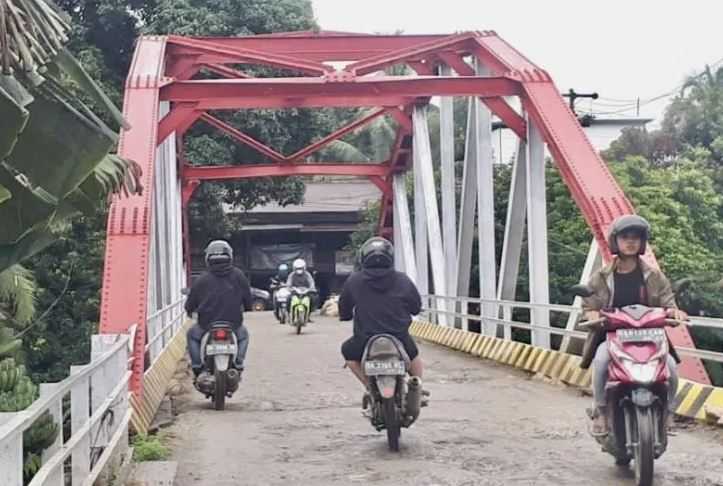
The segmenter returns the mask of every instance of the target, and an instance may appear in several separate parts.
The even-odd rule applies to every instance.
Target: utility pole
[[[572,112],[576,114],[575,107],[575,102],[577,98],[590,98],[594,100],[598,99],[599,96],[597,92],[589,93],[576,93],[573,89],[569,89],[568,93],[563,93],[562,96],[569,98],[569,105]]]

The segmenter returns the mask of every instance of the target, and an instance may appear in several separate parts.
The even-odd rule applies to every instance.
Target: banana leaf
[[[12,195],[8,189],[0,184],[0,204],[5,201],[11,198],[13,196]]]
[[[28,233],[33,232],[36,227],[45,225],[57,208],[58,201],[39,188],[33,188],[28,184],[21,183],[22,177],[13,173],[6,167],[0,165],[0,185],[4,186],[13,196],[0,204],[0,219],[3,229],[0,233],[0,246],[13,244],[18,242]]]
[[[100,129],[95,123],[68,103],[46,91],[36,93],[35,100],[29,107],[31,115],[24,130],[20,135],[12,152],[6,159],[6,163],[25,176],[32,185],[41,187],[59,201],[79,187],[82,182],[93,173],[94,169],[114,145],[113,134]]]
[[[3,113],[0,117],[0,162],[12,151],[18,136],[25,126],[29,115],[26,106],[32,102],[33,98],[22,85],[10,76],[0,74],[0,113]]]
[[[31,257],[46,248],[58,239],[57,230],[59,226],[53,224],[54,220],[62,221],[62,218],[56,213],[52,213],[51,216],[36,225],[30,230],[25,232],[19,240],[11,244],[0,244],[0,271]],[[67,214],[62,217],[68,217]]]

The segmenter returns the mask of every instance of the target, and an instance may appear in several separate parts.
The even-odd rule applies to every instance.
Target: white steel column
[[[401,231],[399,211],[398,205],[396,203],[394,196],[392,200],[393,210],[393,238],[395,249],[394,266],[396,271],[405,272],[405,265],[404,254]]]
[[[478,141],[476,145],[477,174],[478,184],[478,240],[479,260],[480,298],[491,300],[496,299],[496,287],[497,281],[496,272],[495,233],[494,200],[494,182],[493,153],[490,110],[477,99],[478,109],[473,112],[477,119],[476,125]],[[481,309],[481,316],[497,318],[497,306],[493,304],[482,304]],[[496,335],[496,323],[486,322],[482,319],[484,323],[484,334],[489,335]],[[480,75],[489,74],[488,70],[478,66],[477,70]]]
[[[445,261],[435,186],[432,158],[426,112],[426,107],[416,106],[413,111],[413,149],[419,163],[418,171],[421,179],[427,218],[428,239],[432,268],[432,278],[435,295],[447,296],[446,286]],[[447,301],[441,301],[436,304],[437,309],[447,310]],[[446,325],[447,320],[440,317],[439,321],[441,325]]]
[[[602,264],[602,257],[596,240],[593,237],[580,280],[580,284],[587,284],[593,272],[600,268]],[[564,336],[562,340],[560,350],[564,352],[569,352],[574,341],[581,341],[569,336]],[[567,330],[574,330],[579,318],[578,313],[574,312],[570,314],[566,327]],[[572,305],[576,309],[582,309],[582,297],[576,296]]]
[[[531,304],[549,304],[548,251],[545,172],[545,153],[544,142],[540,132],[534,125],[533,119],[527,118],[527,192],[529,280],[530,300]],[[531,321],[533,325],[545,327],[549,327],[549,309],[532,309],[531,314]],[[550,348],[550,339],[549,334],[543,331],[532,331],[532,345]]]
[[[477,165],[475,157],[477,152],[476,148],[477,140],[477,118],[473,112],[479,108],[479,100],[475,98],[469,98],[468,104],[467,127],[465,141],[465,151],[462,186],[457,246],[456,281],[456,295],[462,297],[469,297],[472,256],[477,198]],[[468,313],[468,305],[464,304],[457,309],[463,314]],[[468,319],[463,318],[461,323],[464,330],[468,330]]]
[[[393,176],[393,185],[395,216],[395,231],[398,226],[399,240],[397,244],[397,253],[402,253],[404,261],[404,271],[416,285],[418,281],[416,265],[414,247],[411,228],[411,223],[407,199],[407,193],[405,177],[404,173],[398,173]]]
[[[477,198],[477,165],[475,157],[477,152],[476,147],[477,142],[476,131],[476,125],[477,117],[473,115],[479,104],[479,100],[470,97],[468,105],[467,130],[465,142],[465,156],[464,163],[460,212],[456,275],[457,279],[457,295],[462,296],[469,296],[469,292],[475,217]]]
[[[427,217],[425,203],[425,196],[422,185],[419,152],[414,149],[413,154],[414,166],[413,170],[414,186],[414,215],[415,229],[414,233],[417,273],[418,278],[417,287],[420,294],[424,295],[428,294],[429,280],[428,264],[429,260],[427,228]]]
[[[513,163],[504,239],[501,262],[497,298],[499,300],[515,300],[519,273],[520,258],[524,234],[526,211],[526,159],[527,145],[523,140],[519,140],[516,157]],[[511,321],[511,308],[503,306],[503,319]],[[504,326],[504,339],[511,339],[511,330],[510,326]]]
[[[457,277],[456,273],[457,257],[456,209],[455,169],[454,120],[454,97],[440,97],[440,145],[442,213],[443,241],[447,282],[447,294],[454,298],[457,294]],[[440,74],[444,76],[452,76],[452,70],[447,66],[442,66]]]

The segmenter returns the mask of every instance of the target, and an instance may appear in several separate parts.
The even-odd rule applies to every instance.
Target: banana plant
[[[142,190],[139,182],[140,170],[134,162],[122,159],[109,153],[116,146],[119,129],[130,129],[119,111],[73,56],[65,48],[70,29],[67,16],[48,0],[0,0],[0,142],[0,220],[4,230],[0,233],[0,271],[33,255],[53,242],[64,221],[79,211],[93,211],[108,195],[138,193]]]

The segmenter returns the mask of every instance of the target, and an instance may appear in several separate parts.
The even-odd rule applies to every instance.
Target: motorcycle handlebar
[[[601,318],[593,320],[581,322],[577,325],[578,328],[586,331],[595,330],[601,327],[605,324],[607,320],[605,317],[601,317]],[[687,325],[687,322],[673,319],[665,319],[665,325],[671,327],[677,327],[681,325]]]
[[[597,329],[601,327],[608,320],[604,317],[588,321],[580,322],[577,327],[583,330],[589,331]]]

